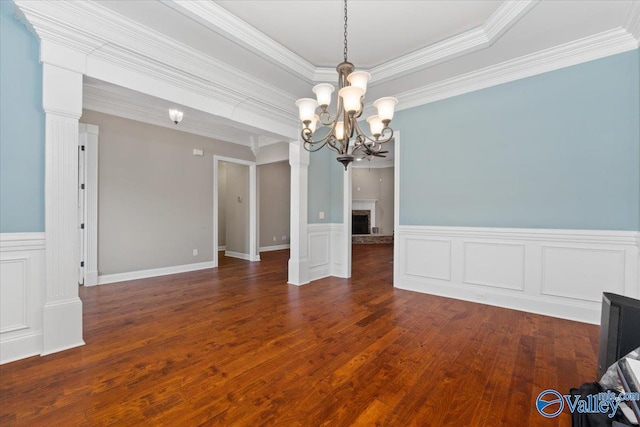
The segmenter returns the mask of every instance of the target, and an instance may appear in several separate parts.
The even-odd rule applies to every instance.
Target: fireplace
[[[370,214],[370,210],[352,210],[352,234],[371,234]]]

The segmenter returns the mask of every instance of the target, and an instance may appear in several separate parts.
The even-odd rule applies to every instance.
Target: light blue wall
[[[325,147],[319,151],[310,153],[310,163],[308,169],[308,223],[314,224],[319,223],[331,223],[331,180],[329,163],[330,161],[330,151]],[[319,219],[319,212],[325,212],[325,219]]]
[[[636,50],[398,112],[392,125],[401,135],[400,205],[400,223],[406,225],[423,225],[628,230],[640,230],[640,52]]]
[[[310,163],[308,171],[309,182],[308,191],[308,223],[341,223],[343,220],[342,208],[343,202],[343,174],[344,168],[336,159],[337,153],[327,147],[325,147],[316,152],[310,153]],[[325,218],[320,220],[318,214],[322,210],[325,214]]]
[[[39,62],[39,44],[35,36],[28,31],[14,16],[14,3],[2,0],[0,4],[0,205],[0,232],[44,232],[44,115],[42,105],[42,68]]]

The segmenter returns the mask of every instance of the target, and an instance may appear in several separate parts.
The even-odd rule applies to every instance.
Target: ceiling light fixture
[[[303,124],[302,136],[304,148],[308,151],[315,152],[327,145],[338,153],[337,159],[346,168],[359,154],[362,158],[383,157],[382,144],[390,141],[393,136],[393,129],[388,126],[392,120],[397,99],[392,97],[379,98],[373,104],[379,114],[366,118],[372,136],[366,135],[359,126],[358,120],[362,115],[364,107],[363,101],[371,75],[363,71],[354,71],[354,65],[347,60],[347,0],[344,0],[344,61],[337,66],[339,88],[338,92],[336,114],[332,115],[328,110],[335,89],[332,84],[322,83],[312,87],[317,99],[303,98],[296,101],[296,105],[299,109],[299,117]],[[329,128],[327,133],[314,141],[318,124]],[[318,106],[320,111],[316,113]]]
[[[169,116],[172,121],[176,124],[178,124],[183,118],[184,113],[183,112],[176,109],[170,109],[169,112]]]

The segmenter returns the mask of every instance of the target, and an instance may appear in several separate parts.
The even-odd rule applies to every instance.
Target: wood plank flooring
[[[400,290],[392,288],[392,245],[354,245],[353,279],[327,278],[302,287],[286,285],[288,251],[262,253],[263,262],[255,263],[221,257],[220,268],[82,289],[85,346],[44,357],[36,357],[0,366],[0,425],[42,426],[111,425],[126,426],[156,425],[179,426],[219,425],[230,426],[353,426],[571,426],[568,412],[555,419],[545,419],[536,412],[534,402],[539,392],[550,387],[565,392],[570,388],[595,379],[598,330],[596,326]]]

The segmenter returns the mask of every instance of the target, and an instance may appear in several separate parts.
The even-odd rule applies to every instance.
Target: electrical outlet
[[[319,214],[319,219],[324,219],[325,217],[325,213],[322,211],[320,211]]]
[[[193,256],[197,256],[199,253],[198,249],[193,249],[192,254],[193,252]]]
[[[284,241],[288,238],[286,237],[288,236],[284,235],[280,238]]]
[[[276,242],[277,240],[276,236],[273,236],[273,241]]]

